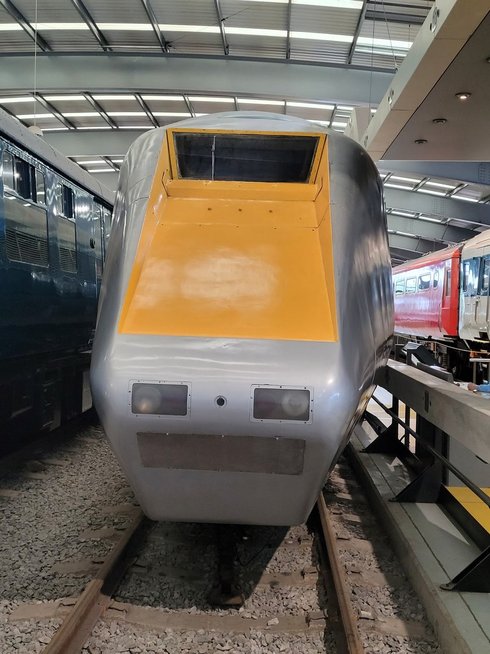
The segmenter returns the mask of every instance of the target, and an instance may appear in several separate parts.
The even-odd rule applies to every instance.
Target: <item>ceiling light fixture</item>
[[[416,139],[414,142],[415,144],[420,145],[426,144],[428,142],[427,139],[420,138],[422,139]]]
[[[447,119],[440,117],[442,118],[436,118],[431,121],[435,124],[441,125],[447,123]]]
[[[471,92],[459,92],[454,95],[461,101],[465,101],[468,100],[471,96]]]

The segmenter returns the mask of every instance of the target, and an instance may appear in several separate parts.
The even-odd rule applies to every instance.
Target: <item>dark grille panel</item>
[[[17,261],[42,266],[48,266],[48,246],[47,239],[42,237],[22,232],[12,227],[6,227],[6,250],[8,259],[12,261]]]

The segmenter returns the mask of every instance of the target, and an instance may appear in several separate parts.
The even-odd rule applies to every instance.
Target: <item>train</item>
[[[121,169],[109,251],[102,285],[91,369],[92,389],[95,405],[107,436],[145,514],[153,520],[266,525],[297,525],[307,518],[327,476],[342,451],[371,394],[376,370],[387,362],[394,325],[391,270],[382,187],[375,165],[362,147],[345,136],[299,118],[260,112],[231,112],[194,118],[146,132],[131,145]]]
[[[27,438],[56,428],[91,405],[89,378],[90,351],[95,328],[96,310],[107,240],[109,235],[114,194],[99,183],[84,170],[48,145],[43,138],[28,129],[12,116],[0,109],[0,307],[0,451],[5,452],[16,448]]]
[[[395,311],[395,333],[407,338],[425,341],[430,346],[440,363],[452,371],[459,379],[465,379],[472,372],[469,368],[470,353],[474,353],[476,358],[484,359],[490,357],[490,303],[489,299],[490,261],[490,230],[486,230],[465,242],[431,253],[393,268],[393,284]]]

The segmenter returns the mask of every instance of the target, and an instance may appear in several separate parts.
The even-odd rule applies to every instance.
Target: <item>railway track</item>
[[[107,484],[94,467],[95,478],[84,480],[86,490],[81,490],[81,497],[100,497],[100,508],[90,510],[96,520],[78,532],[83,547],[66,544],[66,552],[46,573],[41,571],[43,593],[27,595],[10,611],[6,624],[10,633],[24,630],[45,645],[46,654],[60,653],[159,652],[203,654],[219,652],[282,652],[300,654],[419,651],[436,652],[437,648],[403,649],[400,645],[415,640],[430,642],[419,615],[412,616],[386,606],[386,596],[398,593],[400,580],[392,570],[397,565],[388,551],[389,566],[386,575],[375,567],[376,560],[382,558],[377,525],[345,463],[334,470],[308,525],[290,528],[279,528],[150,523],[126,499],[124,487],[116,495],[104,495]],[[64,446],[63,463],[52,450],[38,462],[46,467],[41,472],[21,471],[22,481],[9,481],[13,489],[4,501],[14,506],[28,500],[21,487],[57,493],[56,484],[65,489],[68,475],[76,477],[81,465],[88,472],[91,468],[89,452],[96,445],[95,460],[104,459],[105,442],[99,444],[95,434]],[[212,607],[209,600],[216,601],[219,576],[223,551],[231,543],[233,554],[233,578],[228,580],[231,598],[241,595],[242,607],[225,602]],[[77,551],[105,552],[103,561],[98,554],[77,558]],[[17,645],[13,648],[1,647],[2,652],[31,651]],[[94,495],[93,483],[102,482],[100,491]],[[23,519],[12,512],[12,525]],[[76,578],[87,579],[85,590]],[[228,535],[226,539],[218,537],[223,529]],[[401,594],[398,605],[408,603]],[[69,464],[72,450],[75,461]],[[36,523],[43,520],[38,513]]]

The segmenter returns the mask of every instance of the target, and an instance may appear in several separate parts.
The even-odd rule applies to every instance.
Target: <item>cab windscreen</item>
[[[311,169],[319,139],[314,136],[215,133],[205,132],[192,133],[186,132],[174,132],[174,141],[177,160],[179,178],[186,179],[221,181],[268,182],[283,183],[305,183],[309,181]]]

